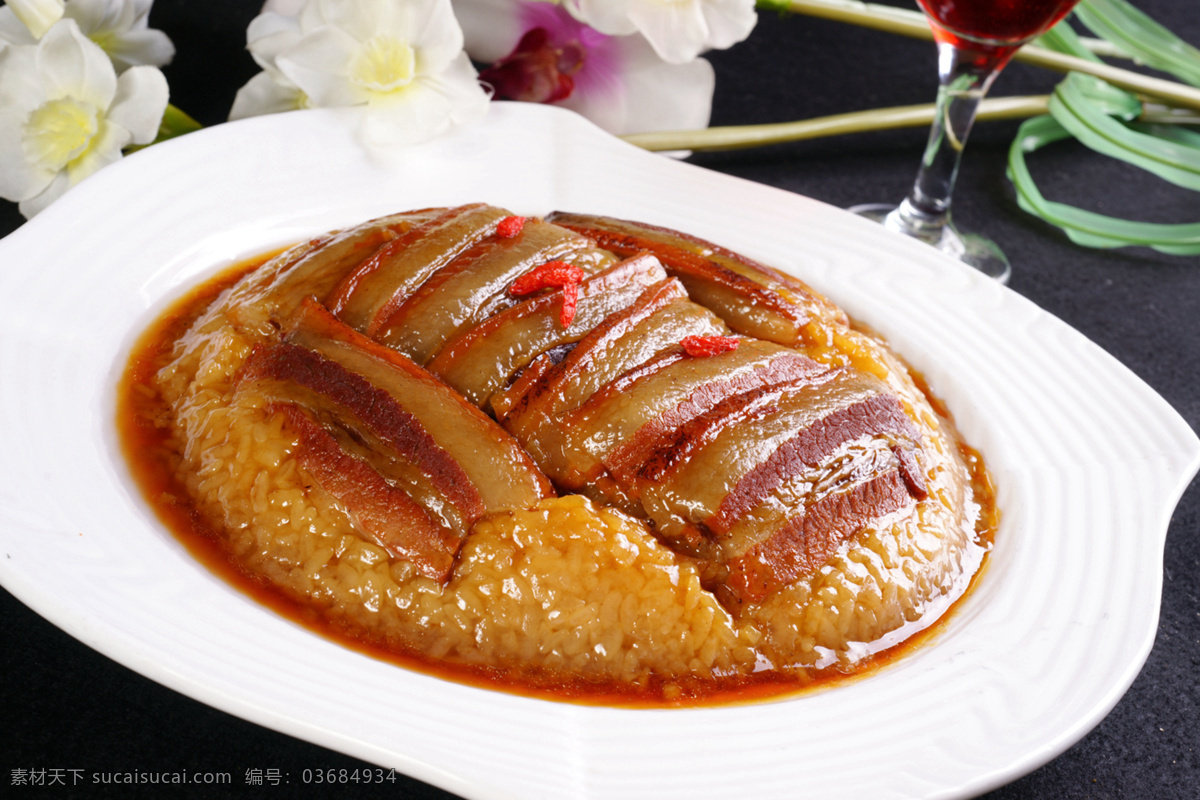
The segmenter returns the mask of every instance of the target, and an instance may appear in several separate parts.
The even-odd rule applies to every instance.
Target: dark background
[[[302,769],[365,767],[361,762],[226,715],[147,680],[78,643],[0,590],[0,770],[0,784],[8,785],[15,769],[79,769],[87,771],[222,771],[232,773],[233,786],[189,793],[209,797],[251,793],[283,797],[305,792],[296,782]],[[956,193],[956,220],[1001,242],[1015,266],[1010,287],[1086,334],[1160,392],[1196,429],[1200,429],[1200,258],[1164,256],[1145,249],[1098,251],[1072,246],[1061,233],[1018,210],[1004,173],[1005,155],[1017,123],[981,123],[972,135]],[[1080,742],[1043,768],[985,796],[991,800],[1027,798],[1200,798],[1200,688],[1200,481],[1183,495],[1171,523],[1166,548],[1162,613],[1156,643],[1140,676],[1111,714]],[[763,15],[750,40],[708,57],[718,70],[713,125],[784,121],[884,106],[928,102],[935,93],[933,45],[808,17]],[[901,199],[910,185],[924,141],[923,130],[860,135],[693,157],[701,165],[804,194],[840,206]],[[244,49],[244,31],[259,4],[226,0],[156,0],[150,23],[170,35],[179,53],[166,71],[174,103],[207,125],[223,122],[237,89],[258,70]],[[1059,144],[1029,158],[1046,196],[1110,214],[1157,222],[1194,222],[1200,219],[1200,197],[1070,144]],[[1190,0],[1140,0],[1139,6],[1193,44],[1200,45],[1200,13]],[[992,96],[1046,92],[1057,80],[1052,74],[1014,63],[997,81]],[[443,791],[400,776],[394,784],[346,787],[345,795],[402,798],[449,798]],[[275,768],[293,776],[290,786],[246,787],[245,774],[249,768]],[[0,202],[0,236],[23,222],[14,205]],[[81,789],[14,787],[20,795],[80,795]],[[134,785],[118,792],[123,797],[158,794]],[[311,787],[313,795],[330,796],[329,787]]]

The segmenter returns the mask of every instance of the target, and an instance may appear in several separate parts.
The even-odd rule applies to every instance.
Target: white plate
[[[1160,599],[1162,551],[1169,515],[1200,463],[1200,440],[1160,397],[1085,338],[1015,294],[918,245],[815,201],[644,153],[600,132],[569,113],[539,106],[496,104],[483,123],[457,136],[386,159],[361,149],[344,113],[300,112],[219,126],[140,152],[90,179],[0,244],[0,544],[0,582],[22,601],[81,641],[162,684],[237,716],[406,773],[470,798],[796,797],[960,797],[987,790],[1042,765],[1080,738],[1110,710],[1138,673],[1154,639]],[[869,678],[811,695],[759,705],[679,710],[621,710],[526,699],[412,673],[340,647],[268,611],[206,571],[150,516],[119,457],[113,428],[114,386],[134,336],[164,304],[205,275],[250,255],[385,212],[479,200],[533,215],[563,209],[624,216],[694,232],[800,276],[887,336],[950,405],[969,441],[982,449],[998,483],[1003,522],[986,577],[936,641]]]

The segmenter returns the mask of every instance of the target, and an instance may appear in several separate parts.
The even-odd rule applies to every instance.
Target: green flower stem
[[[1106,64],[1055,52],[1035,45],[1025,45],[1014,55],[1015,60],[1060,72],[1080,72],[1091,75],[1129,91],[1150,96],[1173,106],[1200,110],[1200,90],[1171,81],[1143,75]],[[921,13],[849,0],[757,0],[757,7],[766,10],[797,13],[839,21],[902,35],[932,40],[932,32]]]
[[[1151,97],[1176,107],[1200,110],[1200,90],[1171,81],[1143,75],[1102,63],[1091,62],[1074,56],[1059,53],[1030,45],[1025,45],[1013,58],[1017,60],[1061,72],[1079,72],[1099,78],[1110,84],[1134,93]]]
[[[686,150],[722,150],[758,146],[869,131],[909,127],[929,127],[933,120],[936,105],[932,103],[841,114],[794,122],[743,126],[718,127],[689,131],[670,131],[627,135],[621,138],[645,149],[655,151]],[[977,120],[1021,119],[1047,113],[1049,96],[1037,96],[986,99],[980,104]]]
[[[757,9],[779,13],[791,12],[814,16],[919,38],[933,39],[923,12],[852,0],[756,0]],[[1080,37],[1081,43],[1089,50],[1099,56],[1129,59],[1130,55],[1112,42],[1095,37]]]
[[[198,130],[203,126],[186,113],[173,105],[168,104],[161,122],[158,135],[155,141],[158,142]]]
[[[933,39],[928,23],[921,12],[850,0],[756,0],[757,9],[785,13],[797,13],[851,24],[917,38]]]
[[[1200,114],[1180,109],[1174,109],[1167,107],[1144,104],[1144,110],[1138,121],[1150,124],[1160,123],[1165,124],[1200,126]]]

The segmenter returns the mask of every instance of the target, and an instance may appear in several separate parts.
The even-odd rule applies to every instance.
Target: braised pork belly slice
[[[728,398],[813,378],[828,371],[826,367],[781,345],[754,339],[739,339],[737,348],[709,357],[691,357],[680,347],[671,349],[610,382],[568,417],[567,427],[579,436],[582,446],[610,472],[630,482],[644,462],[680,427],[705,413]]]
[[[848,370],[837,370],[759,390],[754,390],[729,397],[657,440],[655,449],[632,477],[637,496],[642,499],[651,518],[662,528],[674,520],[695,525],[706,525],[718,512],[723,500],[751,470],[766,462],[785,442],[831,413],[856,404],[878,393],[883,388],[877,379]]]
[[[321,487],[343,505],[357,529],[395,558],[411,562],[425,576],[443,582],[449,578],[462,537],[413,499],[410,490],[387,479],[368,461],[349,452],[312,413],[293,403],[276,403],[268,406],[268,411],[284,416],[286,426],[299,438],[295,456],[299,464]]]
[[[760,504],[767,496],[796,475],[821,469],[824,474],[837,473],[827,461],[840,448],[867,438],[885,442],[908,492],[916,499],[923,499],[927,494],[925,478],[915,455],[921,436],[895,396],[888,393],[877,393],[825,415],[786,440],[764,461],[745,474],[725,497],[714,515],[705,521],[706,528],[717,536],[724,536],[742,516]]]
[[[273,405],[297,405],[318,420],[345,454],[365,462],[395,486],[406,490],[439,523],[461,535],[484,510],[483,499],[464,469],[415,421],[414,417],[362,377],[348,371],[313,350],[286,342],[255,348],[240,372],[238,391],[243,396],[253,393],[261,402]]]
[[[644,290],[635,303],[609,316],[558,363],[545,369],[537,380],[518,387],[519,396],[504,399],[508,411],[501,422],[529,451],[535,460],[552,479],[566,485],[580,485],[583,475],[593,472],[597,465],[596,459],[589,456],[567,421],[568,415],[606,385],[689,337],[726,335],[729,331],[718,318],[706,309],[691,302],[681,284],[676,279],[667,279]]]
[[[442,345],[460,330],[519,302],[505,291],[516,277],[549,261],[558,260],[579,264],[585,272],[592,273],[615,261],[615,257],[600,258],[588,239],[566,229],[529,219],[514,238],[490,237],[466,250],[430,277],[400,305],[373,338],[408,355],[420,364],[426,363]]]
[[[723,587],[718,593],[733,611],[744,600],[756,600],[818,567],[847,539],[888,513],[911,507],[925,495],[924,473],[920,469],[921,436],[893,394],[876,378],[849,370],[836,370],[731,396],[657,440],[658,448],[640,467],[629,486],[629,471],[617,473],[617,482],[639,506],[661,536],[682,550],[717,563],[710,572]]]
[[[510,384],[516,374],[542,355],[577,343],[612,314],[633,304],[647,287],[665,280],[667,276],[655,257],[643,255],[622,261],[586,279],[579,285],[576,312],[570,324],[564,328],[561,323],[563,289],[548,291],[526,300],[463,331],[446,343],[426,367],[477,406],[487,407],[493,395]]]
[[[546,219],[595,239],[598,245],[623,255],[644,251],[654,253],[670,273],[681,280],[694,300],[713,311],[738,333],[792,346],[803,341],[807,331],[809,338],[824,339],[824,334],[805,328],[813,319],[827,326],[843,327],[848,323],[842,311],[801,282],[762,264],[703,240],[670,229],[602,216],[555,212]]]
[[[756,531],[754,543],[735,555],[730,552],[734,547],[725,547],[726,554],[714,589],[721,603],[734,612],[744,603],[761,601],[773,592],[819,570],[838,550],[844,542],[871,525],[886,525],[897,521],[888,517],[900,512],[911,511],[916,501],[900,469],[885,469],[864,480],[852,483],[841,491],[826,493],[808,504],[766,535]]]
[[[920,436],[912,425],[900,419],[890,426],[888,418],[901,413],[897,400],[887,395],[877,395],[830,414],[786,442],[772,457],[744,476],[722,502],[721,509],[702,526],[719,555],[712,557],[716,567],[709,581],[726,606],[735,611],[743,602],[759,602],[770,593],[818,570],[845,542],[869,528],[884,528],[915,512],[916,504],[927,496],[924,473],[913,473]],[[883,424],[878,427],[864,423],[872,417]]]
[[[423,209],[379,218],[346,230],[321,236],[291,248],[274,259],[237,288],[231,306],[234,323],[243,329],[251,329],[262,335],[271,335],[291,325],[291,319],[303,300],[308,296],[324,297],[347,274],[373,255],[379,248],[438,215],[442,209]]]
[[[511,214],[505,210],[481,204],[471,204],[447,210],[390,242],[342,279],[328,296],[318,295],[338,318],[353,328],[374,336],[402,303],[428,278],[473,245],[495,232],[497,224]]]
[[[305,304],[303,317],[287,338],[289,342],[312,349],[363,377],[399,402],[433,438],[467,473],[472,483],[480,492],[487,513],[510,508],[525,508],[554,493],[546,478],[514,440],[490,418],[439,379],[401,354],[382,346],[342,324],[320,305],[311,301]]]
[[[261,394],[270,402],[297,404],[315,416],[339,443],[342,454],[359,457],[396,486],[402,486],[425,511],[461,538],[479,517],[492,512],[530,507],[542,498],[554,495],[548,481],[511,437],[476,407],[403,355],[382,346],[342,324],[312,299],[303,304],[295,325],[282,343],[258,348],[245,362],[238,384]]]

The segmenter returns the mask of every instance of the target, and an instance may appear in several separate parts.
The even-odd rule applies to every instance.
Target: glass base
[[[960,232],[949,223],[930,225],[913,224],[911,218],[908,224],[897,218],[898,206],[883,204],[867,204],[851,207],[849,211],[882,224],[887,228],[923,241],[956,259],[963,262],[1003,284],[1007,283],[1011,273],[1010,263],[998,246],[987,238],[973,234]]]

